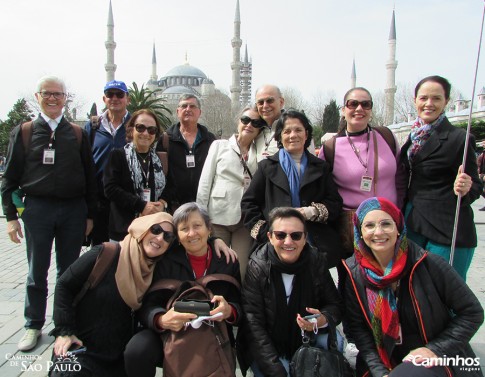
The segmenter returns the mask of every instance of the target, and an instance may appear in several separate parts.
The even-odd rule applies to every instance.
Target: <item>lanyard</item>
[[[243,167],[244,172],[245,172],[249,175],[250,179],[252,179],[252,175],[247,164],[245,159],[242,153],[238,153],[237,151],[234,151],[238,156]],[[241,151],[241,149],[238,142],[236,141],[239,148]],[[248,150],[248,154],[249,156],[249,152]]]
[[[365,168],[367,174],[368,170],[368,165],[369,149],[369,145],[370,135],[368,127],[367,129],[367,142],[366,151],[367,149],[366,158],[366,162],[363,161],[360,155],[360,151],[357,149],[349,136],[347,129],[345,131],[346,136],[349,143],[354,153],[363,167]]]

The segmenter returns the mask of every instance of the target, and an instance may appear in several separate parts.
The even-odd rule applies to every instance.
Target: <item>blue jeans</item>
[[[324,349],[328,349],[327,345],[328,339],[328,333],[323,333],[316,336],[316,342],[315,346]],[[255,377],[264,377],[264,375],[259,368],[256,362],[254,360],[250,366],[252,370]],[[344,339],[337,330],[337,348],[339,352],[343,352]],[[291,360],[281,357],[279,359],[286,371],[289,377],[289,364]]]
[[[25,200],[25,209],[22,216],[25,230],[27,254],[29,269],[27,278],[24,314],[26,321],[25,327],[40,330],[44,326],[48,291],[47,280],[51,257],[52,244],[55,238],[56,263],[57,267],[57,278],[78,258],[84,238],[86,228],[87,206],[84,198],[68,199],[52,199],[27,196]]]

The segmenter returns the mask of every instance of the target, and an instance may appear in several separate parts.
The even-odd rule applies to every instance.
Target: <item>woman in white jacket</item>
[[[246,107],[241,113],[237,129],[238,133],[231,136],[229,140],[216,140],[211,145],[200,178],[197,197],[197,202],[206,208],[213,222],[212,235],[220,238],[234,249],[238,255],[242,279],[245,273],[252,242],[249,232],[243,225],[240,204],[244,192],[247,188],[257,167],[256,152],[253,141],[260,132],[260,127],[264,124],[255,108]]]

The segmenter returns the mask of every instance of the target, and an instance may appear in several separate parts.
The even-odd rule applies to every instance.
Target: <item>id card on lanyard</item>
[[[46,165],[53,165],[55,162],[55,149],[53,149],[53,142],[55,139],[55,131],[51,131],[51,134],[48,146],[48,148],[44,149],[43,154],[43,164]]]

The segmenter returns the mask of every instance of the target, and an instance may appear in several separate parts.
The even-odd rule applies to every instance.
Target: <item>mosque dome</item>
[[[162,95],[173,95],[190,94],[199,95],[199,93],[189,86],[177,85],[178,86],[173,86],[169,87],[163,91]]]
[[[207,78],[206,74],[198,68],[194,66],[191,66],[187,61],[187,63],[175,67],[170,70],[166,73],[165,77],[172,77],[176,76],[187,77],[193,77],[205,79]]]

